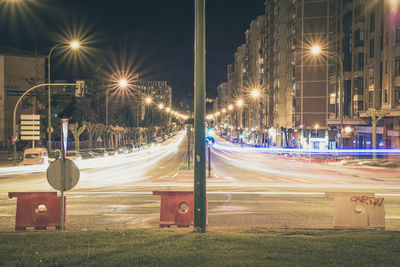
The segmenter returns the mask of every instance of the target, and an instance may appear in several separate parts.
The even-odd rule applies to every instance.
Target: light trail
[[[374,154],[381,155],[400,155],[400,149],[328,149],[321,150],[309,149],[286,148],[270,147],[258,147],[238,146],[222,144],[216,142],[213,147],[221,150],[225,150],[239,152],[262,152],[275,153],[273,154],[280,153],[307,154],[332,155],[370,155]]]
[[[153,145],[145,149],[124,155],[116,155],[112,156],[81,160],[75,162],[80,170],[100,169],[116,167],[128,164],[140,160],[145,161],[145,164],[140,164],[140,166],[136,166],[136,170],[143,169],[154,164],[159,160],[177,151],[178,148],[184,138],[184,134],[178,134],[176,138],[167,144],[161,144]],[[0,175],[6,175],[44,173],[50,164],[45,164],[43,165],[34,165],[22,166],[2,167],[0,169]]]

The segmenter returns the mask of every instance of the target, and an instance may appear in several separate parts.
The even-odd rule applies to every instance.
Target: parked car
[[[80,154],[80,153],[77,152],[79,151],[70,150],[72,151],[67,151],[66,153],[66,157],[74,161],[77,161],[82,159],[82,158]]]
[[[95,148],[97,149],[92,149],[91,152],[93,152],[96,156],[100,156],[103,157],[108,156],[108,153],[106,149],[104,148]]]
[[[48,154],[48,159],[49,163],[50,163],[60,158],[61,158],[61,151],[58,149],[54,149],[49,153]]]
[[[116,149],[116,150],[118,154],[127,154],[128,153],[127,149],[123,146],[120,147]]]
[[[135,149],[134,145],[132,144],[127,144],[124,146],[128,153],[133,152]]]
[[[89,159],[94,158],[98,155],[94,154],[92,151],[88,151],[89,150],[85,151],[81,151],[81,155],[82,159]]]
[[[106,149],[109,156],[117,154],[117,149],[115,148],[108,148]]]
[[[24,152],[23,160],[20,165],[30,165],[43,164],[47,164],[48,162],[48,156],[47,149],[45,148],[29,148],[31,149],[26,149]]]

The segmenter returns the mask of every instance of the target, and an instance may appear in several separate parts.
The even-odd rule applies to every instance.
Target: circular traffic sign
[[[51,163],[47,170],[46,174],[48,182],[54,189],[62,191],[67,191],[73,188],[78,182],[80,177],[80,173],[79,169],[72,160],[68,159],[58,159]],[[62,171],[64,169],[64,183],[63,178]],[[64,163],[64,168],[61,167]]]

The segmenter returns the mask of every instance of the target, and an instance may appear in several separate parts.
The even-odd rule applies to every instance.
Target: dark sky
[[[175,0],[171,1],[147,0],[113,0],[25,0],[28,4],[4,4],[4,0],[0,1],[0,44],[35,51],[47,55],[50,47],[65,38],[78,35],[85,40],[85,50],[80,53],[66,56],[66,51],[56,50],[52,56],[52,74],[58,79],[79,78],[89,72],[89,66],[99,65],[109,73],[121,70],[138,73],[141,78],[156,80],[166,80],[172,85],[175,97],[182,97],[193,93],[194,4],[194,0]],[[244,42],[244,32],[248,27],[251,20],[264,13],[264,0],[207,0],[206,5],[207,76],[207,96],[215,96],[217,84],[226,80],[226,65],[231,63],[237,46]],[[101,58],[105,59],[103,64],[99,63]]]

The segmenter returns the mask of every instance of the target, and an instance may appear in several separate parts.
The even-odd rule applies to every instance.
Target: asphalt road
[[[400,173],[398,169],[341,166],[337,164],[324,162],[316,163],[305,158],[282,156],[231,144],[218,137],[211,156],[212,175],[207,180],[209,226],[221,227],[232,226],[246,226],[312,228],[331,228],[333,220],[333,199],[326,197],[325,192],[373,192],[385,198],[386,229],[400,229]],[[81,170],[81,178],[78,184],[73,190],[66,192],[67,200],[67,227],[74,230],[89,229],[109,229],[147,227],[158,227],[159,219],[160,197],[151,195],[153,190],[193,190],[193,172],[179,170],[184,161],[187,147],[186,138],[181,134],[155,147],[123,156],[81,161],[78,165]],[[20,168],[0,168],[0,230],[5,231],[14,229],[16,199],[7,198],[8,192],[54,191],[48,184],[45,175],[46,166]]]

